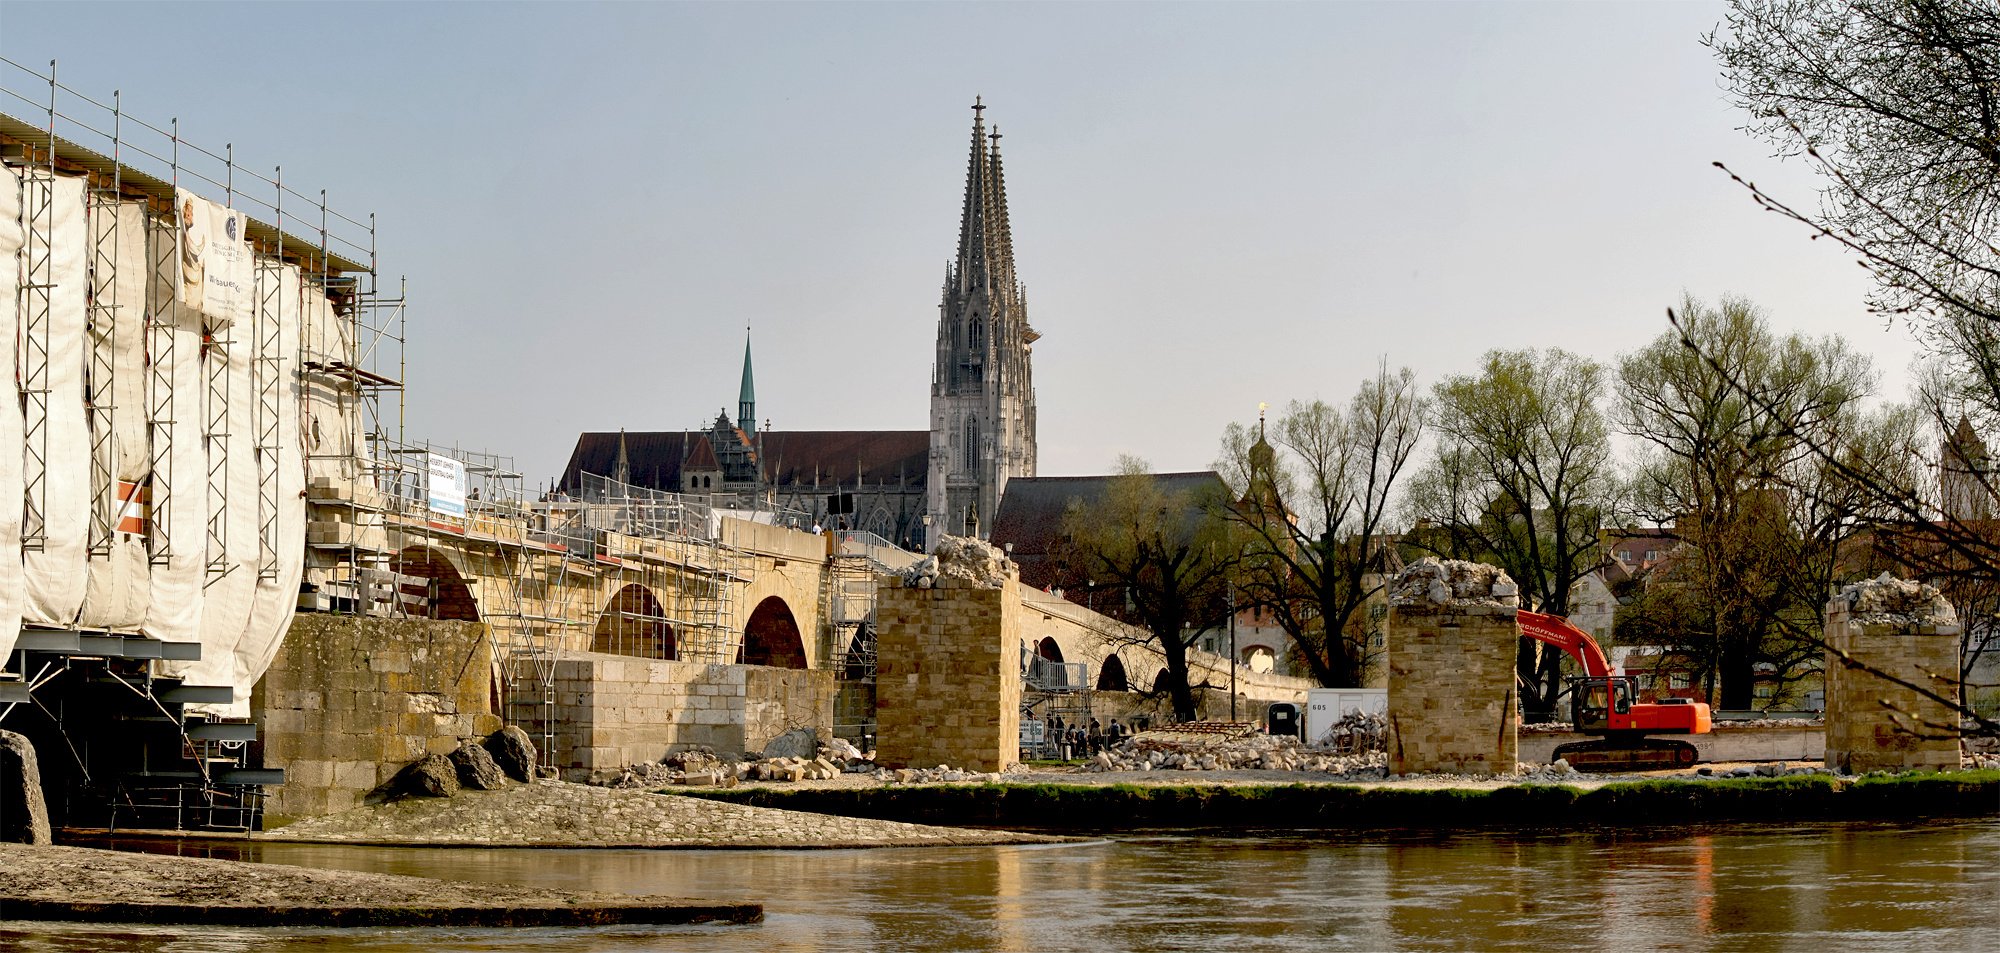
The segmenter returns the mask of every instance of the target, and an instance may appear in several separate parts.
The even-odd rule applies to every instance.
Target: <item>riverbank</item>
[[[1141,830],[1177,829],[1308,830],[1345,831],[1375,828],[1480,828],[1723,821],[1814,820],[1906,820],[2000,815],[2000,771],[1848,778],[1818,775],[1695,781],[1674,778],[1546,784],[1469,783],[1458,786],[1432,778],[1362,785],[1317,783],[1257,784],[1234,779],[1227,783],[1060,783],[851,786],[788,790],[774,787],[687,792],[691,796],[747,805],[892,821],[1102,834]]]
[[[457,881],[68,847],[0,844],[0,919],[120,923],[338,927],[391,926],[571,927],[626,924],[753,923],[763,919],[761,904],[722,903],[661,896],[636,896]]]
[[[998,830],[972,830],[714,801],[700,798],[546,781],[489,791],[466,790],[451,798],[410,797],[300,821],[274,830],[248,835],[256,841],[388,845],[575,848],[741,848],[814,849],[866,847],[960,846],[1051,842],[1060,838]]]

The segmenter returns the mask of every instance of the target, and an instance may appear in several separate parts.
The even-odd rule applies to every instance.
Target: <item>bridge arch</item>
[[[1102,691],[1128,691],[1129,687],[1124,666],[1119,656],[1114,653],[1107,656],[1101,666],[1095,689]]]
[[[799,669],[808,668],[803,638],[791,608],[780,596],[770,596],[761,601],[752,612],[746,624],[738,660],[747,664]]]
[[[662,660],[674,660],[677,656],[676,636],[671,626],[666,620],[664,608],[652,589],[642,585],[629,584],[622,587],[607,603],[598,618],[593,635],[592,651]]]
[[[401,609],[406,615],[443,620],[480,621],[479,607],[467,578],[444,552],[427,546],[413,546],[401,550],[390,562],[390,570],[398,575],[425,579],[429,584],[422,590],[413,585],[399,583],[395,589],[404,596],[421,598],[422,602],[414,603],[405,598]]]
[[[1035,651],[1038,656],[1052,662],[1061,663],[1065,660],[1060,646],[1053,637],[1044,637],[1037,645]]]

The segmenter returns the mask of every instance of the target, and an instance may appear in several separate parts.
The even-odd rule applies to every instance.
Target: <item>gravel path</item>
[[[755,922],[763,917],[758,904],[716,903],[669,897],[581,893],[490,883],[470,883],[414,877],[68,847],[0,844],[0,918],[111,922],[188,923],[267,926],[449,925],[456,926],[565,926],[626,923]]]
[[[556,782],[544,782],[493,791],[467,790],[452,798],[408,798],[299,822],[252,837],[270,841],[399,845],[693,848],[818,848],[898,846],[949,846],[1056,842],[1062,838],[998,831],[971,830],[861,819],[737,805],[702,799]]]

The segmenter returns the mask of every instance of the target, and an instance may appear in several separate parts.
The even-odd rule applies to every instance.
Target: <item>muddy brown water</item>
[[[208,855],[286,864],[615,892],[676,894],[765,903],[767,920],[756,925],[566,930],[421,929],[299,930],[145,927],[0,921],[0,950],[186,953],[548,951],[1219,951],[1425,950],[2000,951],[2000,821],[1909,825],[1831,824],[1571,832],[1383,833],[1339,838],[1158,835],[1061,846],[804,851],[570,851],[243,845],[208,851]]]

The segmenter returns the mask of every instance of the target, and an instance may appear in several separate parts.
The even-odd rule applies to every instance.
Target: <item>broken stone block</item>
[[[766,745],[763,753],[766,758],[810,759],[816,756],[818,748],[816,733],[812,729],[798,728],[783,733]]]
[[[0,842],[44,845],[53,844],[51,827],[41,784],[35,750],[26,737],[12,731],[0,731]]]
[[[475,742],[465,741],[450,756],[462,787],[483,790],[496,790],[505,786],[506,775],[485,747]]]
[[[508,726],[486,738],[485,747],[503,773],[519,781],[530,781],[535,778],[538,753],[535,745],[525,731],[515,726]]]

